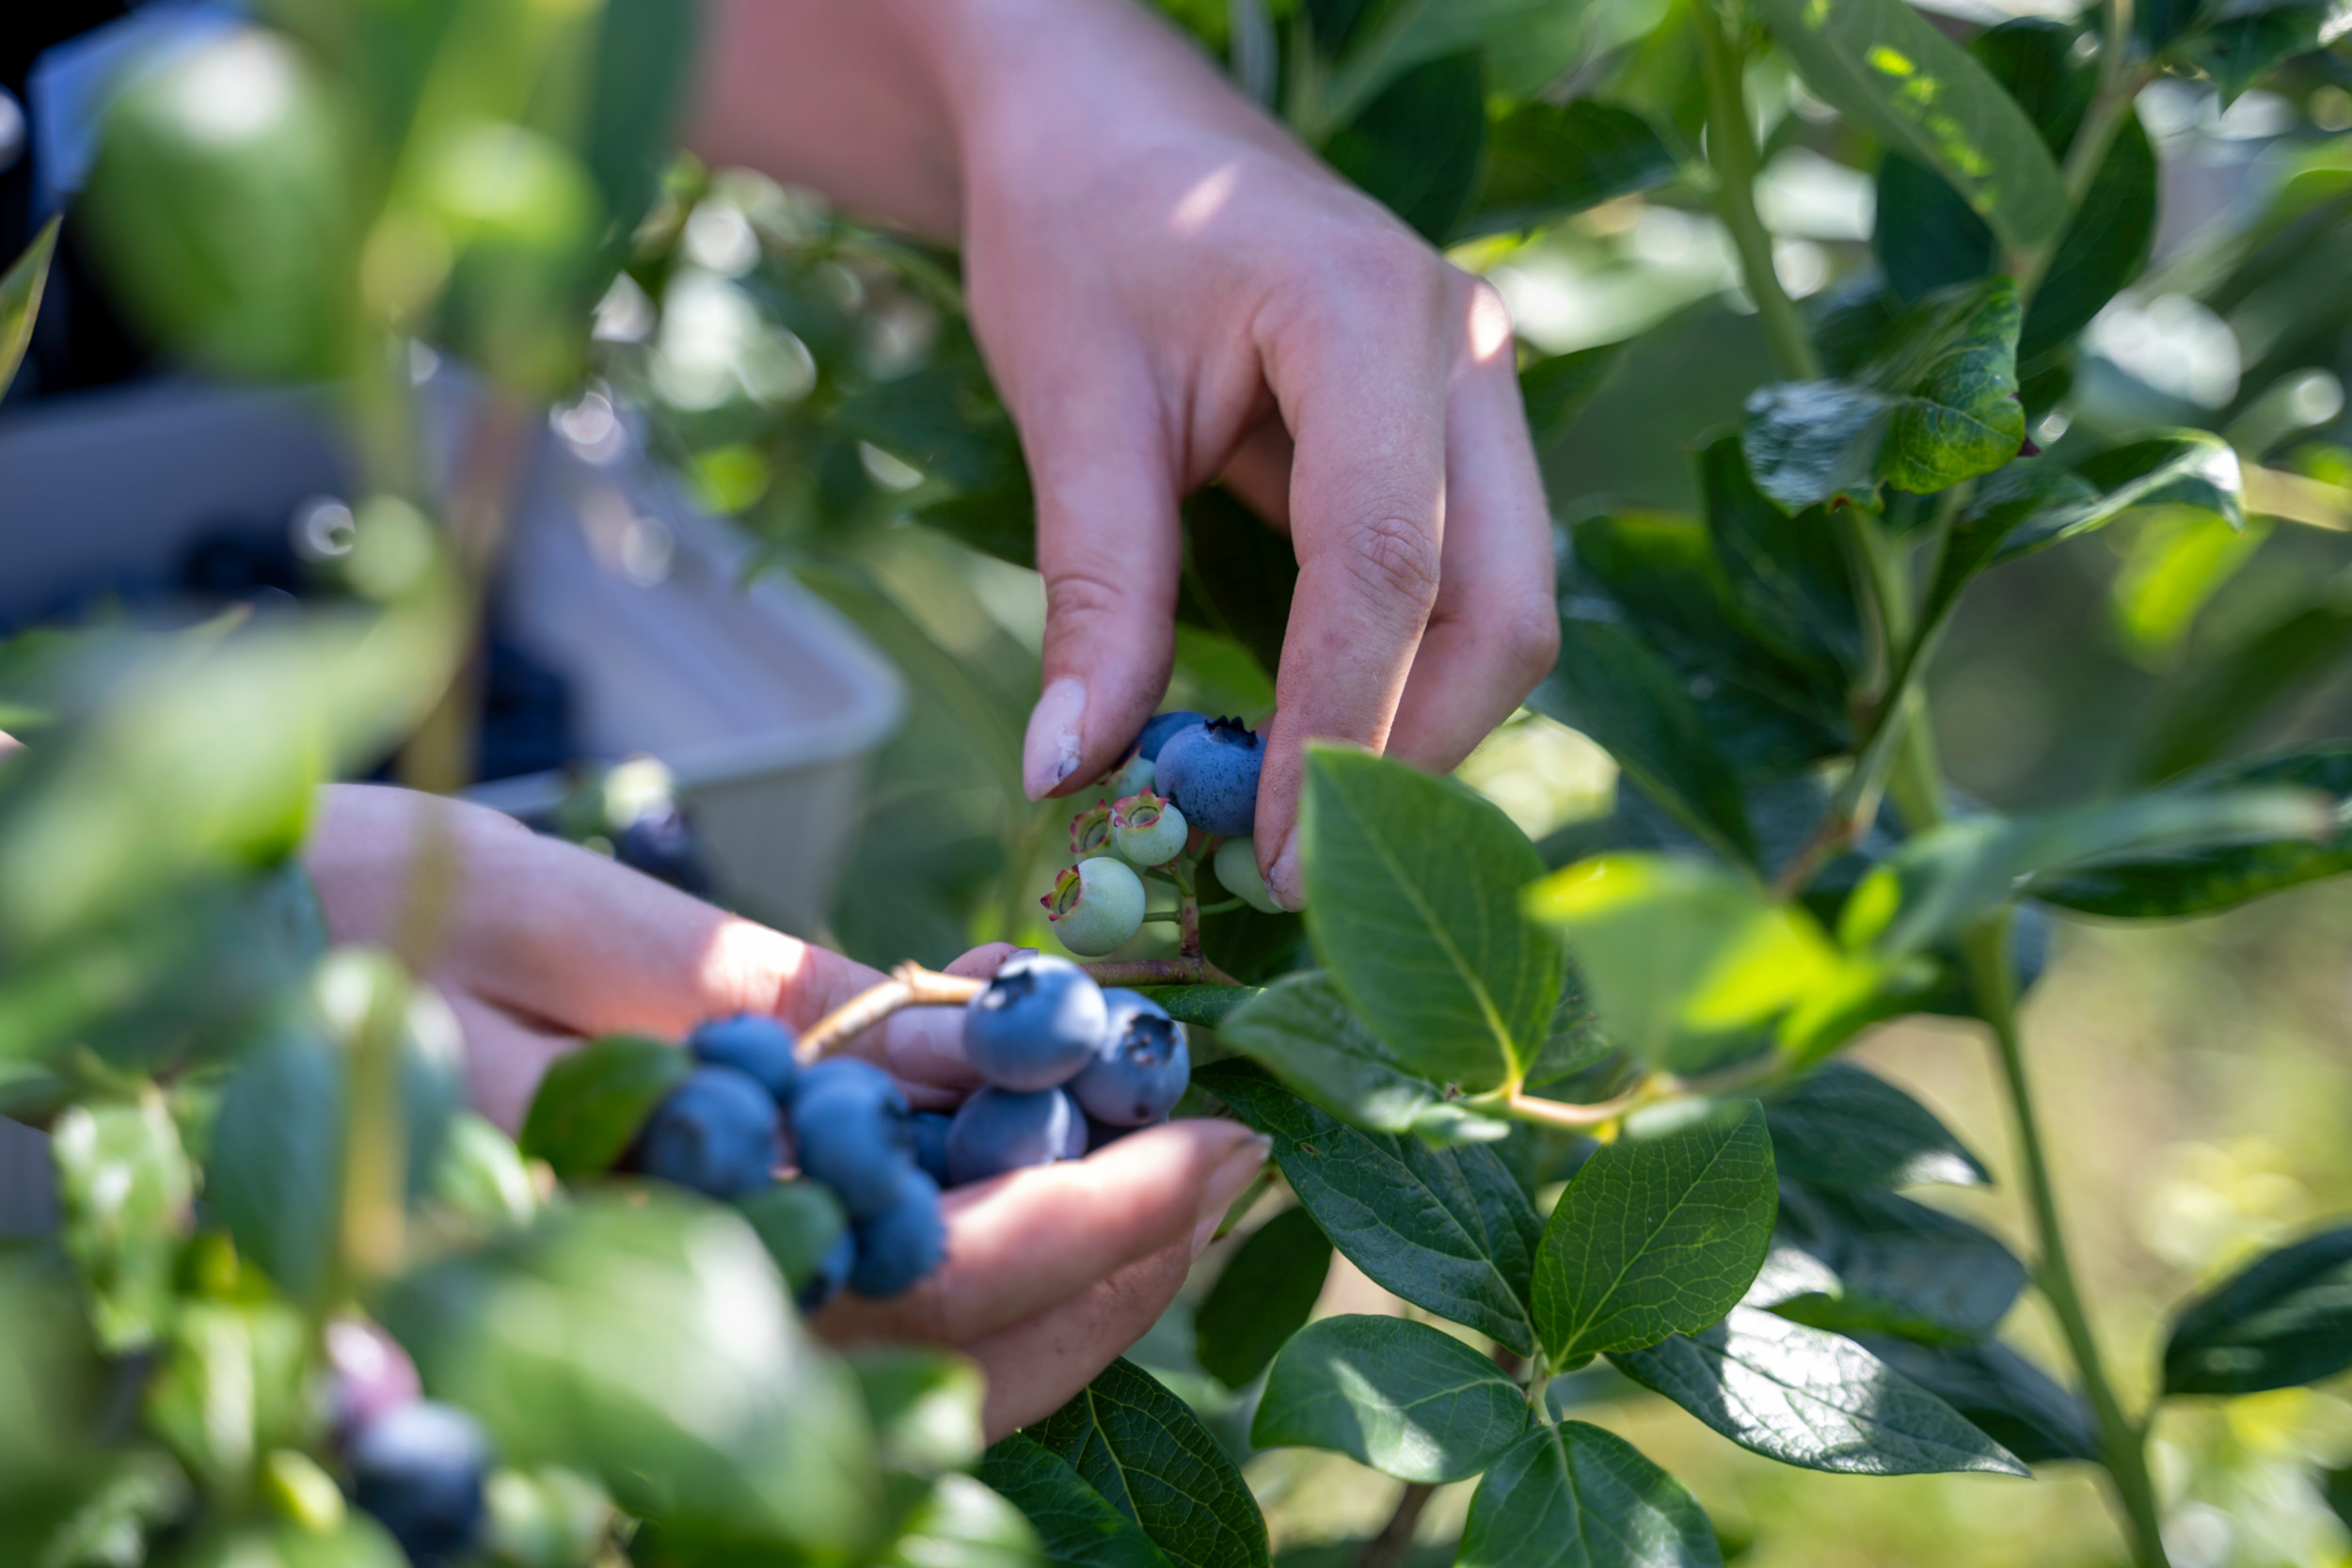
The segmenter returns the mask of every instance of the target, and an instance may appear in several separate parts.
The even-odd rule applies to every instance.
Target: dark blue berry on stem
[[[1167,1116],[1189,1084],[1189,1056],[1185,1029],[1156,1004],[1134,990],[1114,989],[1105,992],[1110,1022],[1098,1055],[1070,1083],[1069,1091],[1090,1118],[1114,1125],[1137,1127]]]
[[[946,1165],[946,1139],[952,1118],[947,1115],[934,1112],[916,1112],[913,1118],[915,1161],[918,1166],[943,1186],[947,1185]]]
[[[739,1197],[770,1185],[782,1157],[775,1100],[758,1081],[729,1067],[700,1067],[657,1108],[639,1136],[634,1164],[639,1171],[719,1199]]]
[[[1156,762],[1168,739],[1184,729],[1207,721],[1207,715],[1189,710],[1174,710],[1155,715],[1147,721],[1131,750],[1138,752],[1145,758]]]
[[[471,1417],[453,1406],[420,1401],[392,1409],[358,1429],[345,1451],[357,1505],[382,1524],[417,1568],[447,1568],[470,1554],[480,1535],[485,1513],[485,1481],[490,1459],[487,1438]]]
[[[856,1058],[832,1057],[811,1066],[801,1074],[789,1115],[798,1164],[804,1174],[831,1188],[853,1222],[874,1218],[898,1200],[902,1173],[914,1167],[914,1146],[910,1109],[901,1089],[882,1069]]]
[[[1247,836],[1253,832],[1256,800],[1264,752],[1263,739],[1235,719],[1216,719],[1169,736],[1156,762],[1154,787],[1159,794],[1174,801],[1190,827],[1217,836]]]
[[[848,1284],[857,1259],[856,1238],[853,1230],[846,1226],[817,1264],[816,1270],[798,1294],[797,1305],[803,1314],[815,1312],[834,1299]]]
[[[795,1058],[796,1037],[788,1025],[770,1016],[748,1012],[701,1022],[687,1038],[686,1046],[703,1064],[733,1068],[763,1084],[779,1105],[789,1104],[797,1073]]]
[[[1076,1104],[1058,1087],[1026,1093],[985,1086],[971,1097],[953,1117],[947,1140],[947,1163],[952,1186],[976,1182],[1015,1169],[1046,1164],[1068,1156],[1073,1145],[1073,1124],[1083,1125]]]
[[[861,1295],[878,1299],[898,1295],[930,1275],[946,1257],[946,1228],[940,1207],[940,1188],[927,1173],[909,1164],[901,1170],[893,1202],[874,1217],[854,1227],[855,1261],[850,1275],[850,1286]]]
[[[1029,1093],[1060,1085],[1079,1071],[1092,1056],[1108,1021],[1101,988],[1076,964],[1065,958],[1024,953],[1007,960],[988,986],[967,1006],[962,1037],[967,1057],[985,1083],[1000,1088]]]

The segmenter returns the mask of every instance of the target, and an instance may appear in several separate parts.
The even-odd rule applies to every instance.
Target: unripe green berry
[[[1253,837],[1236,837],[1224,840],[1215,853],[1213,864],[1219,882],[1231,894],[1241,898],[1251,908],[1269,913],[1281,913],[1281,907],[1271,895],[1258,865]]]
[[[1148,790],[1118,800],[1111,809],[1111,840],[1119,854],[1137,867],[1156,867],[1169,863],[1184,849],[1189,831],[1183,814],[1170,802]]]
[[[1121,861],[1100,855],[1061,872],[1051,894],[1042,899],[1057,936],[1069,951],[1082,957],[1098,957],[1113,951],[1134,938],[1141,927],[1145,911],[1145,889],[1136,872]]]
[[[1089,856],[1106,853],[1112,851],[1112,807],[1108,800],[1102,800],[1075,816],[1071,823],[1071,847],[1073,855],[1082,860]]]
[[[1155,766],[1152,760],[1137,752],[1129,755],[1124,764],[1105,780],[1104,785],[1113,800],[1143,793],[1153,787]]]

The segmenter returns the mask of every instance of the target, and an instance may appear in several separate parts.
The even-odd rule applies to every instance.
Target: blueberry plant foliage
[[[2273,526],[2345,517],[2344,467],[2262,399],[2342,344],[2352,228],[2341,143],[2309,149],[2269,205],[2175,285],[2272,324],[2229,416],[2058,429],[2091,365],[2080,333],[2149,264],[2158,160],[2133,105],[2152,81],[2307,92],[2342,72],[2331,5],[2112,0],[2081,17],[1956,29],[1889,0],[1702,0],[1652,12],[1507,0],[1171,0],[1168,9],[1338,170],[1474,264],[1614,202],[1705,215],[1725,236],[1774,368],[1728,425],[1652,432],[1688,453],[1690,506],[1578,505],[1560,528],[1561,660],[1529,705],[1605,747],[1624,780],[1614,812],[1534,842],[1470,788],[1352,752],[1316,751],[1306,772],[1303,917],[1225,895],[1206,842],[1175,863],[1165,921],[1105,963],[1199,1029],[1196,1113],[1233,1115],[1269,1136],[1285,1206],[1241,1240],[1197,1314],[1201,1367],[1251,1400],[1246,1441],[1124,1360],[1050,1418],[982,1449],[975,1370],[929,1350],[831,1354],[791,1307],[841,1222],[802,1185],[729,1205],[601,1178],[685,1064],[655,1042],[609,1041],[551,1078],[520,1147],[462,1107],[450,1015],[416,978],[455,867],[428,842],[389,948],[333,951],[293,855],[318,784],[397,751],[412,783],[461,783],[465,654],[536,401],[644,392],[661,443],[910,671],[918,720],[888,757],[838,928],[880,962],[1038,930],[1029,885],[1062,820],[1018,801],[1017,716],[1035,661],[1003,638],[959,657],[914,613],[890,520],[1026,565],[1032,497],[1017,439],[961,322],[953,260],[665,160],[692,14],[674,1],[278,0],[128,80],[75,213],[151,331],[215,372],[338,382],[363,468],[342,602],[300,617],[166,637],[28,635],[0,648],[0,719],[34,744],[0,766],[0,1110],[50,1131],[56,1231],[0,1253],[0,1560],[40,1565],[399,1563],[335,1431],[361,1314],[391,1332],[437,1401],[469,1413],[494,1454],[474,1558],[504,1564],[1251,1564],[1270,1558],[1238,1447],[1329,1449],[1409,1483],[1372,1562],[1393,1562],[1433,1485],[1477,1480],[1454,1560],[1470,1565],[1713,1565],[1724,1550],[1692,1494],[1628,1442],[1577,1416],[1598,1363],[1783,1464],[1864,1476],[2097,1465],[2137,1563],[2166,1562],[2162,1499],[2072,1270],[2016,1011],[2054,910],[2130,921],[2200,914],[2351,868],[2352,741],[2255,752],[2264,725],[2340,667],[2351,620],[2325,595],[2294,605],[2162,680],[2145,742],[2113,790],[2030,816],[1989,812],[1947,786],[1923,694],[1943,637],[1979,576],[2128,517],[2138,530],[2121,626],[2160,651]],[[2180,1308],[2154,1380],[2161,1398],[2224,1398],[2329,1378],[2352,1364],[2352,1229],[2289,1243]],[[1837,1053],[1875,1023],[1922,1010],[1978,1020],[2010,1093],[2034,1258],[1903,1192],[1988,1182],[1987,1167],[1922,1104]],[[1188,506],[1178,695],[1251,718],[1269,706],[1295,569],[1279,539],[1216,489]],[[1758,177],[1804,137],[1876,179],[1869,258],[1802,303],[1787,289]],[[1530,427],[1550,449],[1648,352],[1645,339],[1521,359]],[[450,483],[424,457],[407,366],[421,338],[474,365],[487,388]],[[1308,1321],[1335,1250],[1416,1313]],[[23,351],[55,231],[0,281],[0,372]],[[2069,1365],[2043,1370],[1995,1337],[2030,1283],[2059,1323]],[[731,357],[691,355],[683,322],[754,313]],[[1814,116],[1769,112],[1756,89],[1796,82]]]

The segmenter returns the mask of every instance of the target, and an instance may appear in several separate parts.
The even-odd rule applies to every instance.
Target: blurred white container
[[[754,546],[728,525],[694,510],[609,412],[601,420],[560,419],[543,444],[516,522],[501,604],[511,639],[567,679],[578,751],[598,760],[648,752],[672,768],[721,896],[742,911],[805,934],[820,927],[858,822],[868,760],[901,720],[904,694],[894,669],[832,608],[778,574],[741,586]],[[310,396],[161,384],[39,404],[0,422],[0,627],[22,623],[72,591],[135,565],[160,576],[188,545],[225,519],[291,521],[310,498],[348,494],[345,465]],[[552,809],[564,787],[556,773],[487,782],[472,797],[526,817]],[[445,372],[427,389],[436,447],[451,451],[471,399]]]

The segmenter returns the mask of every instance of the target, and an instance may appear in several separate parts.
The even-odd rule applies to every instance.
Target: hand
[[[675,1040],[703,1019],[748,1010],[770,1013],[801,1029],[882,977],[859,964],[720,911],[582,848],[540,835],[479,806],[378,786],[330,787],[305,854],[337,942],[385,942],[399,927],[421,847],[440,838],[456,876],[428,971],[463,1024],[470,1095],[485,1116],[516,1129],[547,1066],[594,1034],[631,1029]],[[815,1318],[817,1331],[835,1339],[915,1338],[960,1347],[989,1374],[985,1418],[992,1437],[1052,1412],[1140,1336],[1167,1307],[1223,1212],[1263,1164],[1265,1142],[1232,1121],[1187,1120],[1131,1136],[1088,1159],[959,1188],[946,1196],[949,1261],[909,1294],[881,1304],[847,1297]],[[908,1008],[850,1046],[897,1077],[917,1107],[951,1109],[978,1083],[961,1053],[960,1011]],[[985,976],[1011,949],[997,943],[962,956],[949,972]]]
[[[729,0],[716,8],[701,143],[715,155],[763,164],[907,223],[961,240],[974,325],[1021,434],[1039,498],[1038,553],[1048,597],[1043,692],[1027,729],[1024,780],[1031,798],[1075,789],[1111,767],[1166,689],[1181,557],[1180,498],[1218,476],[1291,537],[1299,564],[1254,836],[1272,890],[1289,906],[1300,902],[1295,829],[1305,741],[1337,737],[1443,770],[1509,714],[1549,666],[1557,646],[1549,517],[1518,394],[1513,333],[1499,295],[1442,259],[1228,88],[1188,45],[1130,0]]]

